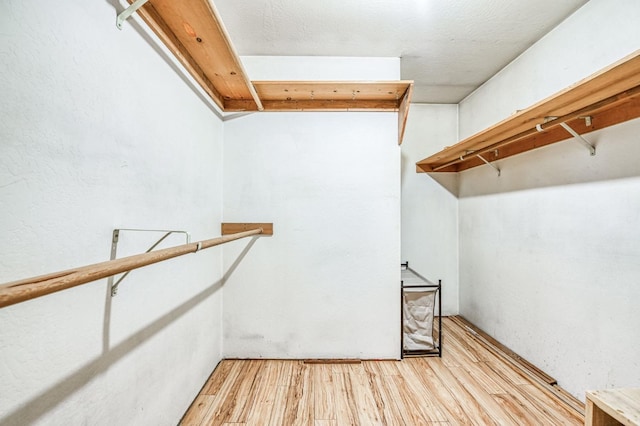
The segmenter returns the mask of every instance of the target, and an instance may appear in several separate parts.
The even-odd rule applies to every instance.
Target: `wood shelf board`
[[[224,27],[223,23],[213,4],[207,0],[155,0],[145,4],[138,12],[142,18],[222,111],[227,112],[258,111],[398,111],[401,103],[413,81],[336,81],[250,81]]]
[[[342,101],[326,100],[286,101],[262,101],[265,112],[329,112],[352,111],[378,111],[382,112],[397,111],[397,103],[394,101],[356,101],[346,100]],[[255,109],[248,109],[249,104],[242,101],[228,101],[226,111],[230,112],[235,111],[255,111]]]
[[[413,81],[407,89],[399,104],[398,117],[398,145],[401,145],[403,140],[410,107],[411,98],[413,90]]]
[[[575,119],[567,121],[567,124],[577,132],[582,135],[633,119],[640,117],[640,95],[619,106],[598,111],[590,114],[592,118],[592,126],[587,126],[584,119]],[[574,138],[566,130],[558,126],[521,139],[516,142],[509,144],[497,149],[497,155],[492,151],[483,156],[490,162],[510,157],[534,149]],[[453,166],[449,171],[455,171],[457,172],[485,164],[479,158],[475,157]],[[585,155],[589,155],[587,149],[583,147]],[[579,144],[578,140],[574,143]]]
[[[252,81],[264,107],[264,111],[273,112],[300,111],[400,111],[404,101],[411,92],[413,81],[382,81],[360,82],[312,81]],[[255,105],[242,100],[231,100],[226,103],[227,111],[240,111],[255,110]],[[408,111],[409,103],[405,103],[402,108]]]
[[[613,389],[593,391],[587,391],[586,396],[587,402],[593,403],[601,410],[620,423],[626,425],[640,425],[640,389],[636,388],[625,388],[623,389]],[[607,421],[603,418],[603,422],[596,424],[616,424]],[[587,424],[593,419],[587,418]],[[594,426],[597,422],[593,422]]]
[[[520,134],[535,129],[536,124],[543,124],[547,117],[560,117],[568,115],[576,111],[585,110],[590,106],[629,91],[637,90],[640,85],[640,50],[620,61],[588,77],[524,110],[518,112],[503,121],[429,157],[417,162],[418,171],[432,172],[436,168],[464,156],[469,151],[478,151],[515,137]],[[438,171],[458,171],[484,164],[481,160],[475,158],[467,161],[469,167],[458,166],[446,168]],[[615,103],[610,108],[622,109],[621,102]],[[517,144],[521,143],[523,139],[517,138]],[[533,149],[539,147],[534,144],[529,149]],[[564,140],[571,136],[566,137],[555,141]],[[595,108],[602,113],[602,108]],[[546,145],[554,142],[547,142],[542,145]],[[594,115],[593,111],[586,115]],[[620,113],[610,113],[615,115]]]
[[[205,90],[223,111],[226,101],[232,99],[250,101],[257,111],[257,106],[253,98],[250,82],[222,24],[212,4],[205,0],[183,0],[178,2],[171,0],[156,0],[145,4],[139,11],[142,18],[167,46],[194,78]]]
[[[225,235],[248,231],[261,228],[263,229],[262,235],[273,235],[273,223],[221,223],[221,235]]]
[[[401,100],[412,82],[408,81],[380,81],[362,82],[352,81],[348,82],[328,81],[252,81],[261,100],[268,101],[307,101],[311,100],[352,101],[395,101],[397,109]]]

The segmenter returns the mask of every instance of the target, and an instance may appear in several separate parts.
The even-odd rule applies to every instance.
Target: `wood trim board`
[[[147,24],[223,111],[227,100],[236,99],[252,102],[254,110],[258,110],[261,106],[248,77],[213,4],[206,0],[155,0],[145,4],[138,12]],[[131,4],[134,0],[128,0]]]
[[[221,235],[235,234],[240,232],[244,232],[256,229],[262,228],[263,232],[259,235],[273,235],[273,223],[221,223]]]
[[[489,161],[493,161],[563,140],[570,139],[571,135],[560,127],[556,129],[562,120],[579,127],[577,120],[582,116],[591,116],[592,122],[589,129],[574,129],[579,132],[592,131],[635,118],[639,116],[638,100],[640,89],[640,49],[632,54],[596,73],[541,101],[526,109],[517,112],[510,117],[460,142],[416,163],[418,172],[457,172],[484,164],[475,154],[497,149],[497,154],[484,157]],[[539,134],[535,125],[541,125],[544,130]],[[549,121],[550,117],[561,117],[556,120]],[[504,148],[508,145],[513,145],[508,149]],[[500,153],[505,150],[505,155]]]

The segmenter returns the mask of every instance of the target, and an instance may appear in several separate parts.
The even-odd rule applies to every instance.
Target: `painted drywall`
[[[640,17],[640,2],[633,0],[591,0],[497,74],[459,104],[460,111],[459,126],[460,137],[465,138],[508,117],[519,110],[524,109],[545,98],[552,95],[621,59],[640,48],[640,25],[636,25]]]
[[[399,358],[400,212],[400,149],[397,144],[397,113],[324,112],[320,113],[266,113],[243,116],[224,122],[224,220],[230,222],[274,222],[274,236],[259,238],[243,258],[243,266],[224,285],[224,357],[276,358]],[[358,75],[377,80],[391,80],[399,78],[399,60],[395,58],[282,58],[242,57],[243,62],[251,79],[338,80],[361,80]],[[231,268],[250,243],[224,248],[224,268]]]
[[[586,135],[597,147],[597,155],[593,158],[581,144],[571,140],[500,161],[501,178],[488,166],[462,172],[459,183],[460,253],[460,312],[502,342],[556,378],[560,385],[582,399],[586,390],[640,385],[640,363],[638,359],[640,312],[637,308],[640,292],[636,281],[640,271],[640,234],[636,225],[640,216],[640,146],[638,142],[640,122],[636,120]],[[584,77],[640,47],[640,30],[637,25],[640,9],[639,2],[592,0],[460,105],[461,134],[467,135]]]
[[[260,238],[244,258],[243,265],[224,285],[224,357],[276,358],[399,358],[400,214],[400,151],[397,142],[397,119],[395,113],[353,113],[273,113],[253,115],[225,123],[224,150],[224,220],[232,222],[274,222],[274,236]],[[240,255],[241,247],[224,247],[225,268],[229,268]]]
[[[408,261],[410,267],[423,276],[434,282],[441,278],[443,287],[443,314],[448,315],[458,314],[458,225],[457,174],[417,174],[415,163],[452,144],[457,141],[457,105],[444,105],[412,104],[410,111],[403,143],[401,148],[402,162],[401,256],[403,261]]]
[[[127,23],[123,32],[115,28],[116,11],[111,2],[28,2],[8,0],[0,4],[0,283],[110,259],[111,231],[117,227],[189,230],[195,240],[219,235],[222,189],[222,123],[161,50],[154,48],[153,37],[139,33],[135,24]],[[176,425],[221,356],[221,250],[217,248],[134,271],[121,284],[119,294],[108,304],[106,279],[0,310],[0,424]],[[163,234],[122,234],[118,256],[143,251]],[[171,236],[161,247],[183,243],[182,236]]]

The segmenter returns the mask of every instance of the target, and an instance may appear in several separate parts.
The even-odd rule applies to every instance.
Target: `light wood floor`
[[[457,321],[443,318],[443,358],[407,358],[402,361],[364,361],[359,364],[311,364],[300,361],[262,360],[225,360],[219,364],[182,420],[181,425],[301,425],[324,426],[361,425],[427,425],[431,424],[522,425],[584,425],[584,417],[568,403],[556,397],[552,388],[527,374],[483,344]]]

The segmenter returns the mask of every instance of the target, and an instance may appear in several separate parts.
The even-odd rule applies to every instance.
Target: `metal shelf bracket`
[[[191,242],[191,236],[189,232],[176,230],[159,230],[141,229],[122,228],[113,230],[110,260],[116,259],[117,252],[117,248],[121,231],[146,232],[162,232],[165,234],[151,246],[145,253],[149,253],[170,235],[176,233],[180,233],[185,235],[186,241],[187,244]],[[113,297],[117,295],[118,286],[126,277],[131,271],[126,271],[114,284],[114,276],[109,277],[108,284],[111,290],[111,296]]]
[[[498,167],[491,163],[482,156],[483,155],[477,154],[477,157],[481,159],[483,162],[491,167],[497,172],[497,176],[500,177],[501,175],[501,171]]]
[[[581,135],[579,134],[574,130],[567,124],[563,122],[559,124],[577,140],[583,144],[589,149],[591,157],[596,155],[596,149],[594,145],[593,145],[588,141]]]
[[[589,149],[591,157],[596,155],[596,147],[578,133],[565,122],[561,122],[560,125],[578,141],[584,145]],[[590,127],[592,124],[592,117],[590,116],[578,117],[584,119],[587,127]],[[558,118],[559,117],[550,116],[545,118],[545,124]],[[544,131],[541,124],[537,124],[536,129],[540,132]]]
[[[117,14],[116,25],[118,29],[122,30],[124,22],[133,14],[146,3],[150,0],[137,0],[134,2],[118,15]]]

